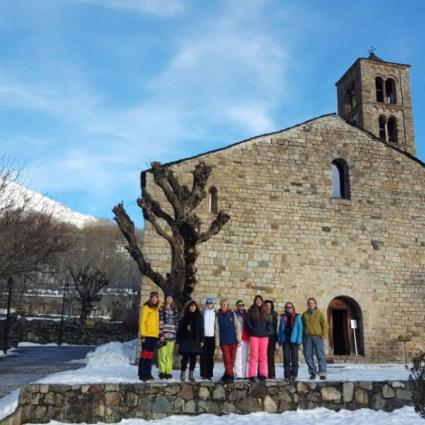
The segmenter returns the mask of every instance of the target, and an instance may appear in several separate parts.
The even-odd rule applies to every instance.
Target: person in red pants
[[[223,298],[220,302],[220,308],[216,315],[216,345],[221,347],[225,368],[224,376],[220,379],[224,382],[230,382],[234,380],[234,369],[237,346],[241,339],[242,331],[239,320],[237,320],[235,313],[229,309],[227,300]]]

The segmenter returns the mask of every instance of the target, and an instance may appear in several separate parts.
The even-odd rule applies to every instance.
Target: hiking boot
[[[326,375],[319,375],[321,381],[322,380],[326,380]]]
[[[316,374],[315,373],[311,373],[310,376],[310,380],[312,380],[316,379]]]
[[[261,382],[265,382],[266,381],[266,377],[265,377],[261,375],[259,377],[259,381]]]
[[[250,382],[255,383],[256,382],[256,378],[254,377],[250,377],[249,380]]]
[[[189,380],[193,382],[194,380],[195,382],[194,371],[190,370],[189,373]]]
[[[184,382],[186,379],[186,375],[185,371],[181,371],[180,376],[180,381]]]

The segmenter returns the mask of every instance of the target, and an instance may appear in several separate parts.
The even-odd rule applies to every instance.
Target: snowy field
[[[367,409],[335,412],[322,408],[305,411],[287,412],[275,415],[262,413],[247,415],[231,415],[220,417],[209,415],[201,415],[196,417],[176,416],[157,421],[127,420],[120,422],[121,425],[140,425],[144,424],[159,425],[194,425],[208,422],[209,425],[235,425],[248,424],[252,425],[261,424],[265,421],[270,425],[288,423],[292,425],[327,424],[345,424],[356,425],[373,423],[374,425],[393,424],[401,425],[420,424],[425,425],[424,421],[410,408],[406,407],[393,412],[377,412]],[[131,364],[134,359],[135,351],[135,340],[127,343],[112,342],[98,347],[94,352],[89,352],[84,361],[87,365],[83,368],[49,375],[36,382],[38,383],[61,384],[114,383],[138,383],[137,367]],[[367,365],[347,364],[328,365],[328,380],[337,381],[361,381],[404,380],[408,379],[409,373],[401,364],[371,364]],[[0,419],[12,413],[16,407],[19,391],[0,399]],[[223,364],[218,363],[214,370],[214,378],[218,381],[224,372]],[[307,368],[303,365],[300,369],[299,380],[308,380]],[[277,371],[278,380],[283,376],[282,366],[278,364]],[[179,372],[174,370],[173,381],[178,381]],[[58,425],[61,423],[52,421],[49,425]],[[154,367],[153,375],[157,377],[157,371]],[[195,374],[199,380],[199,367]]]
[[[261,425],[265,424],[270,425],[281,425],[285,424],[294,425],[364,425],[368,424],[379,425],[424,425],[425,421],[418,416],[412,408],[405,407],[393,412],[380,412],[364,409],[353,411],[343,410],[336,412],[323,408],[319,408],[311,410],[302,410],[287,412],[280,414],[255,413],[247,415],[238,415],[232,414],[224,416],[216,416],[207,414],[196,416],[173,416],[160,420],[147,421],[139,419],[130,419],[119,422],[119,425],[199,425],[207,423],[210,425]],[[62,425],[62,423],[55,421],[51,421],[48,425]]]
[[[87,383],[133,383],[138,382],[137,367],[131,364],[135,351],[135,340],[127,343],[112,342],[98,347],[95,351],[88,354],[85,360],[87,366],[82,369],[68,371],[50,375],[37,382],[44,383],[82,384]],[[328,381],[372,381],[395,380],[408,380],[409,372],[402,364],[335,364],[328,366]],[[214,379],[219,380],[225,371],[222,363],[217,363],[214,369]],[[299,374],[299,380],[309,380],[306,366],[301,366]],[[280,363],[276,369],[278,379],[283,379],[283,367]],[[180,371],[173,371],[173,380],[178,380]],[[199,379],[199,361],[194,375]],[[152,374],[157,377],[158,373],[155,367]]]

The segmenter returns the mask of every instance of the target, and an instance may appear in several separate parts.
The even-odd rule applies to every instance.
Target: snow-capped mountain
[[[24,202],[26,202],[29,209],[50,214],[59,221],[69,223],[81,228],[89,224],[94,224],[97,220],[92,216],[83,214],[72,210],[61,203],[47,197],[37,192],[31,190],[21,185],[14,182],[8,182],[0,193],[0,203],[5,202],[12,202],[14,206],[18,208],[23,206]]]

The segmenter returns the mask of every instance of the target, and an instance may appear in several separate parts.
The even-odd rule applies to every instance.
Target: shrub
[[[425,352],[421,352],[415,356],[412,361],[413,365],[410,369],[411,373],[409,377],[409,381],[413,383],[413,390],[412,399],[415,407],[415,411],[423,418],[425,419]]]

